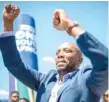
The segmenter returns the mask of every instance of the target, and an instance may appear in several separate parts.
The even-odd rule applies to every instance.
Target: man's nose
[[[64,58],[64,53],[62,52],[60,52],[57,57],[58,58]]]

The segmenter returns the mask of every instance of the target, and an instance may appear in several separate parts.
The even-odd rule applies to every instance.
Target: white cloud
[[[9,94],[9,92],[5,90],[0,90],[0,95],[4,95],[8,96]]]
[[[45,56],[44,58],[43,56],[43,61],[47,62],[52,63],[54,64],[55,62],[54,58],[49,56]]]

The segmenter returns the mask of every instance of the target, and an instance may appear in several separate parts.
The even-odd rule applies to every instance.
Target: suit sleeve
[[[40,73],[35,70],[31,68],[27,68],[29,67],[23,63],[20,57],[19,53],[17,49],[15,40],[15,36],[8,36],[6,37],[0,37],[0,48],[1,50],[4,63],[7,68],[16,78],[29,87],[37,91],[41,81],[45,76],[44,74]]]
[[[91,90],[98,96],[100,97],[108,88],[108,50],[104,45],[100,43],[97,39],[87,32],[83,33],[85,34],[79,35],[81,36],[77,39],[77,43],[79,47],[85,56],[89,58],[92,64],[92,68],[93,66],[91,73],[87,72],[89,74],[84,74],[88,76],[84,76],[88,78],[86,78],[86,83]]]

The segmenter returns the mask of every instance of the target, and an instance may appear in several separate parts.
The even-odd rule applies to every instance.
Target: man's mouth
[[[57,63],[57,65],[62,63],[66,63],[66,61],[64,60],[60,60],[58,61],[57,61],[56,65]]]
[[[56,67],[63,67],[67,66],[68,62],[69,61],[61,60],[59,61],[58,61],[56,65],[58,66]]]
[[[65,60],[64,62],[58,62],[57,65],[58,67],[62,66],[66,64]]]

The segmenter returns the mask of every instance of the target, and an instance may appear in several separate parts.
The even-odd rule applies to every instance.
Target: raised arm
[[[108,49],[95,38],[90,34],[82,29],[77,23],[68,18],[68,17],[64,10],[57,10],[54,12],[53,19],[53,25],[56,29],[60,30],[64,30],[71,36],[72,36],[77,39],[77,43],[79,47],[85,56],[87,56],[91,61],[93,69],[92,69],[91,73],[86,73],[88,72],[87,70],[83,72],[86,72],[85,76],[86,78],[88,87],[97,95],[100,96],[107,90],[108,86]]]
[[[37,71],[30,68],[23,63],[21,59],[18,51],[16,45],[15,40],[15,36],[8,36],[10,33],[10,35],[14,35],[13,28],[13,23],[15,19],[19,14],[20,10],[19,7],[16,6],[11,4],[6,4],[3,13],[4,30],[4,32],[0,38],[0,48],[1,50],[4,63],[8,70],[18,79],[23,83],[29,87],[35,90],[37,90],[41,80],[45,77],[44,76],[42,73],[38,73]],[[3,36],[4,35],[6,36]]]

